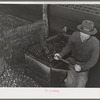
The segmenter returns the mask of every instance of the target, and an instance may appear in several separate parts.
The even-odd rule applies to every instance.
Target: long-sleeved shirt
[[[78,65],[79,63],[80,67],[81,65],[82,71],[86,71],[88,70],[96,64],[99,58],[99,53],[100,49],[99,51],[100,47],[99,41],[95,36],[91,36],[91,38],[90,38],[84,42],[82,42],[80,36],[80,32],[74,32],[69,39],[67,44],[63,50],[61,50],[63,51],[59,53],[61,56],[62,57],[67,54],[71,51],[72,51],[72,56],[75,60],[75,62],[76,60]]]

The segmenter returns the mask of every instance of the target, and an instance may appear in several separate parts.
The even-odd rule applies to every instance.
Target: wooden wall
[[[59,5],[54,6],[56,5],[51,5],[49,8],[50,13],[49,11],[50,26],[53,28],[54,28],[58,30],[62,30],[60,29],[65,25],[66,25],[70,28],[72,28],[76,29],[76,26],[80,24],[84,19],[85,21],[85,19],[94,21],[95,25],[95,26],[97,29],[98,31],[97,36],[100,40],[100,16],[88,13],[75,10],[69,9],[67,9],[67,8],[63,6],[57,6]]]

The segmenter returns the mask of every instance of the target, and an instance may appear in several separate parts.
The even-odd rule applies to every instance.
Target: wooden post
[[[43,19],[45,22],[45,38],[49,37],[48,36],[48,9],[47,11],[48,7],[47,4],[43,4]]]

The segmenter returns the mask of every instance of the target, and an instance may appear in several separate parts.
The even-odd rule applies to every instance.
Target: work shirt
[[[80,36],[80,32],[76,31],[78,32],[74,32],[69,39],[67,44],[63,50],[61,50],[63,51],[59,53],[61,56],[62,57],[64,56],[71,51],[72,51],[72,57],[75,59],[76,63],[77,65],[78,63],[81,67],[82,71],[86,71],[88,70],[96,64],[99,58],[99,40],[94,36],[92,36],[87,40],[83,42],[82,43]]]

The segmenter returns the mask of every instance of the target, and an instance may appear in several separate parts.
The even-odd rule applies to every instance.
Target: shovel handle
[[[74,67],[75,66],[71,65],[71,63],[64,59],[60,58],[59,60],[60,60],[65,63],[66,63],[71,67],[74,69]]]

